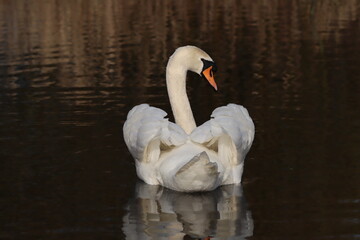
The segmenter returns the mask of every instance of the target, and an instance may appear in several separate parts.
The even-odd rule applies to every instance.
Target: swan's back
[[[160,109],[145,104],[132,108],[124,125],[124,139],[136,163],[137,175],[148,184],[161,185],[179,191],[187,192],[212,190],[221,185],[228,184],[241,183],[244,159],[251,146],[254,136],[254,125],[246,109],[240,105],[232,104],[218,108],[213,111],[211,119],[195,129],[189,136],[180,127],[165,118],[166,113]]]

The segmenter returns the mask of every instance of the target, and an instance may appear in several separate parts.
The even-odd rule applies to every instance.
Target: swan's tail
[[[217,182],[219,173],[218,171],[218,167],[216,163],[210,162],[209,157],[205,151],[195,156],[187,163],[179,169],[175,176],[175,180],[178,188],[188,192],[205,191],[213,190],[218,186]]]

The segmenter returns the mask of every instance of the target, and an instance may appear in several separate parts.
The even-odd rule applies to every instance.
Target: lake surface
[[[0,0],[0,239],[206,239],[329,239],[360,239],[360,14],[360,2],[355,0],[303,1],[112,1],[88,0],[66,1],[44,0]],[[188,91],[197,123],[206,121],[214,108],[231,102],[245,105],[256,125],[255,142],[246,160],[242,186],[222,186],[212,192],[197,194],[183,194],[159,187],[146,185],[137,179],[134,163],[122,139],[122,127],[128,111],[135,105],[146,102],[167,111],[172,120],[165,84],[165,67],[168,58],[177,47],[189,44],[199,46],[210,54],[218,66],[217,80],[219,91],[215,93],[208,84],[192,73],[188,79]]]

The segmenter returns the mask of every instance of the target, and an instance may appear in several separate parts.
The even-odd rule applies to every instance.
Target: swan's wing
[[[163,147],[163,148],[181,145],[187,140],[188,136],[181,127],[169,121],[164,117],[168,114],[159,108],[152,107],[147,104],[140,104],[142,105],[135,106],[128,114],[126,122],[124,123],[123,132],[125,142],[131,154],[136,160],[149,162],[157,160],[160,154],[160,148]]]
[[[205,145],[218,151],[220,157],[229,159],[230,162],[235,165],[242,163],[253,142],[255,130],[254,124],[246,109],[242,106],[234,104],[229,104],[226,106],[216,108],[211,115],[212,118],[194,130],[191,134],[192,141]]]

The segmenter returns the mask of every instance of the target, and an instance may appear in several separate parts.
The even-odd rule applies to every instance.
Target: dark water
[[[0,0],[0,239],[192,239],[209,237],[216,239],[360,239],[360,96],[360,4],[357,0],[301,1],[109,1]],[[246,161],[242,186],[227,186],[205,194],[182,194],[158,187],[145,186],[137,179],[133,162],[122,139],[122,125],[129,109],[134,105],[146,102],[170,112],[164,78],[167,59],[176,48],[186,44],[197,45],[208,52],[217,63],[219,70],[216,78],[220,89],[216,93],[195,75],[189,76],[188,89],[197,123],[205,122],[214,108],[232,102],[242,104],[248,109],[256,125],[255,141]]]

